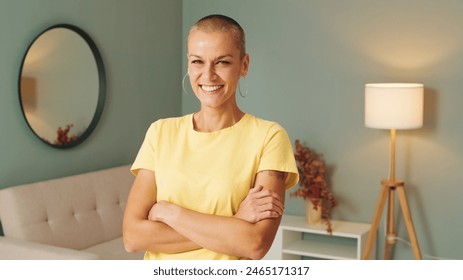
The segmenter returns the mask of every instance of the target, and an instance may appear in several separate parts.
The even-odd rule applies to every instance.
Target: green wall
[[[372,82],[416,82],[425,84],[425,123],[422,129],[397,132],[397,176],[404,180],[417,235],[423,254],[444,258],[463,259],[463,244],[460,240],[463,230],[463,220],[459,211],[463,190],[463,124],[461,126],[463,97],[463,5],[463,1],[405,0],[382,1],[378,0],[234,0],[183,0],[183,25],[184,39],[190,25],[201,17],[211,13],[222,13],[239,20],[247,33],[247,46],[251,57],[250,72],[247,78],[248,97],[238,99],[243,109],[258,116],[277,121],[285,127],[293,140],[298,138],[323,155],[330,171],[330,185],[339,202],[339,207],[334,210],[334,218],[360,222],[371,222],[380,185],[380,180],[388,176],[388,132],[364,127],[364,84]],[[304,215],[303,200],[287,196],[286,213]],[[394,259],[413,259],[412,249],[399,242],[395,247]],[[186,113],[199,109],[194,96],[184,95],[182,111]],[[378,258],[383,258],[383,240],[385,228],[383,223],[379,229]],[[408,239],[403,220],[400,216],[397,223],[399,237]],[[183,73],[186,72],[185,56],[183,56]]]
[[[132,163],[149,124],[157,118],[181,114],[181,84],[179,80],[181,69],[181,0],[41,0],[37,1],[23,0],[0,0],[0,188],[125,164]],[[104,61],[107,77],[107,97],[101,119],[91,136],[83,144],[68,150],[54,149],[44,144],[32,134],[22,116],[19,105],[17,83],[21,60],[30,42],[42,31],[48,27],[59,23],[68,23],[80,27],[90,35],[98,47]]]

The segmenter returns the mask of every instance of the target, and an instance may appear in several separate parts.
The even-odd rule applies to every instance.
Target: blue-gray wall
[[[0,0],[0,188],[18,184],[100,169],[132,162],[141,143],[149,123],[158,118],[168,116],[181,114],[181,84],[178,78],[181,68],[181,28],[182,4],[181,0],[97,0],[41,0],[37,1],[23,0]],[[57,23],[68,23],[80,27],[90,35],[98,47],[104,61],[107,77],[107,97],[101,119],[91,136],[83,144],[68,150],[58,150],[44,144],[32,134],[22,116],[18,101],[17,84],[19,70],[22,58],[28,46],[35,37],[46,28]]]
[[[365,128],[363,124],[363,86],[369,82],[419,82],[425,85],[425,126],[420,130],[398,131],[397,175],[405,181],[417,233],[423,253],[444,258],[463,259],[463,244],[459,241],[463,231],[463,220],[459,216],[459,200],[462,196],[463,171],[463,126],[459,123],[463,116],[463,78],[463,2],[455,0],[440,1],[428,0],[233,0],[79,0],[0,0],[0,170],[0,188],[14,185],[130,163],[134,157],[149,123],[158,118],[192,112],[199,108],[193,96],[181,95],[180,79],[185,71],[185,37],[189,26],[200,17],[212,13],[223,13],[236,18],[246,30],[248,51],[251,55],[250,72],[247,79],[248,97],[238,99],[243,109],[258,116],[277,121],[285,127],[293,140],[298,138],[323,155],[330,170],[330,184],[340,204],[334,211],[334,218],[362,222],[370,222],[378,194],[379,182],[388,172],[388,132]],[[66,151],[49,148],[33,136],[22,117],[17,96],[17,81],[20,62],[28,44],[37,34],[50,25],[64,22],[74,24],[85,30],[96,41],[105,62],[108,85],[107,99],[101,121],[89,139],[79,146]],[[304,202],[288,195],[286,213],[304,215]],[[394,259],[414,258],[410,248],[400,242],[396,247]],[[399,237],[407,238],[402,219],[398,219]],[[383,242],[379,240],[378,257],[382,258]],[[379,237],[384,237],[384,225],[381,225]]]
[[[298,138],[323,155],[330,170],[330,185],[339,202],[339,207],[334,209],[334,218],[362,222],[371,222],[380,185],[380,180],[388,176],[388,132],[364,128],[364,84],[371,82],[416,82],[425,84],[425,123],[423,129],[397,132],[397,176],[405,181],[410,206],[421,248],[424,254],[445,258],[463,259],[463,243],[459,241],[463,231],[463,220],[459,211],[463,192],[463,124],[463,92],[463,1],[405,0],[284,0],[183,0],[183,25],[184,39],[190,25],[199,18],[210,13],[222,13],[233,17],[243,25],[247,35],[247,47],[251,57],[250,70],[247,80],[248,97],[238,99],[244,110],[262,117],[277,121],[285,127],[293,140]],[[287,198],[286,213],[304,215],[304,203],[299,198]],[[394,259],[413,258],[412,249],[400,242],[395,248]],[[183,114],[199,109],[193,96],[183,95]],[[407,239],[404,222],[398,218],[399,237]],[[383,258],[383,239],[378,244],[378,258]],[[385,226],[381,224],[379,238],[383,237]],[[183,74],[187,68],[183,59]]]

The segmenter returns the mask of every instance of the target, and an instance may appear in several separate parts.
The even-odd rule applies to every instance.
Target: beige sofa
[[[6,188],[0,190],[0,220],[5,236],[0,237],[0,259],[143,259],[143,253],[130,254],[125,251],[122,239],[122,221],[124,209],[130,188],[134,178],[129,170],[129,166],[121,166],[82,174]]]

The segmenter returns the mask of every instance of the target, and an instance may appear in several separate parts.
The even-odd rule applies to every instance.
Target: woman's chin
[[[202,106],[213,107],[213,108],[222,106],[227,102],[229,98],[222,93],[203,93],[198,98]]]

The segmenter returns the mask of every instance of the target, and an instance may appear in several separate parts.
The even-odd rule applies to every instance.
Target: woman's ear
[[[242,63],[241,76],[245,77],[247,75],[249,67],[250,57],[248,53],[247,53],[243,56],[242,61]]]

